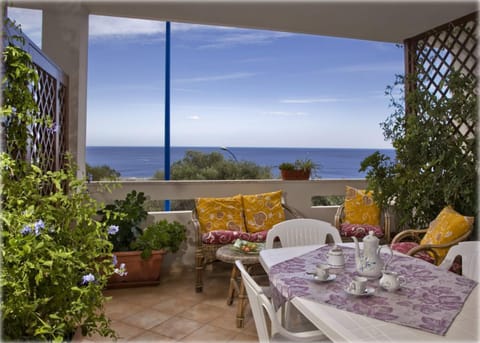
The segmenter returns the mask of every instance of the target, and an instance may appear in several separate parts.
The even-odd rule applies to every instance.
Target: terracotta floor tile
[[[120,320],[135,313],[142,311],[144,307],[137,305],[131,303],[126,301],[114,301],[116,302],[107,303],[105,310],[105,314],[112,320]]]
[[[248,331],[248,334],[251,334],[251,331],[249,327],[249,322],[254,320],[247,314],[244,320],[244,328],[236,328],[236,307],[233,307],[233,309],[225,309],[223,313],[216,319],[210,322],[209,321],[209,325],[224,329],[233,330],[237,332],[244,332]],[[256,330],[255,333],[256,335]]]
[[[117,333],[118,337],[118,341],[125,341],[140,334],[144,331],[140,328],[136,327],[120,321],[113,321],[111,327]]]
[[[197,321],[203,323],[207,323],[221,316],[224,311],[224,309],[220,307],[207,304],[203,303],[200,303],[185,311],[179,314],[179,316],[185,318]]]
[[[258,342],[258,336],[256,335],[251,335],[240,332],[241,333],[237,333],[231,340],[227,340],[227,342]]]
[[[178,340],[182,339],[196,330],[203,326],[203,324],[199,322],[192,320],[180,317],[175,316],[164,322],[150,329],[152,331],[174,339]]]
[[[232,339],[238,334],[234,331],[228,330],[218,328],[207,324],[182,339],[182,342],[211,342],[220,341],[224,342]]]
[[[177,341],[173,339],[163,335],[150,331],[144,331],[143,333],[130,339],[129,338],[129,342],[175,342]]]
[[[148,342],[211,342],[215,341],[230,342],[252,342],[257,341],[256,329],[250,309],[246,306],[245,323],[245,328],[236,328],[236,301],[229,307],[226,302],[227,293],[231,268],[231,264],[218,263],[207,269],[204,274],[204,285],[203,292],[199,293],[195,292],[195,277],[193,269],[182,273],[176,273],[162,275],[162,280],[158,286],[106,290],[104,295],[113,297],[110,301],[106,303],[106,313],[112,320],[112,327],[120,337],[119,341]],[[111,342],[111,339],[95,335],[91,337],[75,337],[73,343]]]
[[[151,309],[146,309],[136,313],[130,316],[123,318],[122,322],[144,329],[149,329],[156,326],[172,317],[173,316],[162,312]]]
[[[166,300],[153,306],[152,305],[152,309],[168,314],[175,315],[179,313],[183,312],[196,305],[200,302],[190,299],[186,299],[180,296],[175,298],[169,298]]]

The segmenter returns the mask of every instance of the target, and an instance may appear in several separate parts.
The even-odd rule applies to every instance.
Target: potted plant
[[[304,159],[302,160],[298,159],[293,163],[289,162],[285,162],[279,165],[279,167],[281,174],[283,180],[307,180],[310,178],[311,172],[315,170],[318,166],[310,159]]]
[[[161,264],[165,253],[178,251],[181,244],[186,238],[186,227],[177,221],[171,222],[164,220],[151,224],[144,229],[141,228],[148,214],[143,207],[146,199],[143,192],[138,193],[134,190],[128,194],[124,200],[117,200],[112,204],[107,205],[102,212],[102,220],[109,225],[109,238],[113,245],[115,260],[119,267],[120,271],[109,279],[108,286],[110,288],[142,286],[158,284],[160,280]]]

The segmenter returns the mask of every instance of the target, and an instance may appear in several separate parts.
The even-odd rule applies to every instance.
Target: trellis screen
[[[445,82],[448,75],[453,71],[458,71],[465,75],[473,76],[477,83],[477,40],[478,42],[477,31],[478,22],[477,13],[473,13],[464,17],[409,39],[405,40],[405,51],[406,75],[417,75],[413,83],[407,83],[406,94],[414,88],[421,85],[432,94],[438,97],[450,96],[448,86]],[[455,127],[457,134],[465,136],[474,135],[476,129],[471,123],[465,122],[460,123],[452,121],[449,123]]]
[[[24,42],[17,40],[10,40],[17,44],[31,55],[36,70],[39,76],[39,81],[37,85],[32,85],[32,92],[39,111],[36,116],[51,119],[52,125],[48,127],[37,125],[31,128],[33,137],[29,143],[28,150],[26,155],[18,151],[6,151],[16,158],[26,158],[28,162],[33,163],[45,171],[52,171],[64,169],[65,163],[65,155],[67,151],[68,135],[68,76],[42,52],[40,48],[33,43],[28,37],[13,27],[7,27],[7,33],[10,37],[15,35],[24,37]]]

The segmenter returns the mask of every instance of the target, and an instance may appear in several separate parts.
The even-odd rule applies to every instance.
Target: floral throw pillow
[[[243,205],[245,213],[246,228],[248,232],[256,232],[268,230],[274,225],[285,220],[285,213],[282,204],[282,191],[273,192],[249,195],[243,195]]]
[[[443,244],[448,243],[458,238],[463,235],[471,229],[474,221],[474,217],[463,216],[454,210],[451,206],[446,206],[430,224],[427,232],[420,242],[421,245],[428,244]],[[439,256],[439,263],[441,262],[448,252],[448,248],[441,249],[435,249],[435,251]]]
[[[375,236],[381,239],[385,234],[380,226],[376,226],[365,224],[342,224],[340,228],[340,235],[346,237],[355,237],[361,239],[368,235],[370,231],[373,231]]]
[[[345,219],[344,217],[343,223],[348,224],[365,224],[375,226],[380,226],[380,210],[373,200],[372,192],[367,192],[364,190],[360,190],[346,185],[346,195],[344,205]]]
[[[245,232],[245,228],[243,212],[242,199],[242,195],[237,195],[232,197],[218,198],[197,198],[195,202],[197,214],[201,229],[203,234],[214,230],[221,230],[238,231]]]

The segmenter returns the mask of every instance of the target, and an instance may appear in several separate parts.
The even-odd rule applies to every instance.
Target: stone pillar
[[[88,57],[88,12],[81,4],[69,2],[65,3],[56,3],[43,9],[43,16],[42,49],[52,60],[68,74],[69,78],[68,92],[69,96],[68,119],[68,149],[74,157],[79,169],[78,176],[83,178],[85,172],[86,128],[86,108]]]

